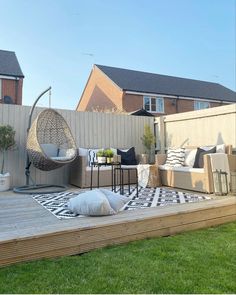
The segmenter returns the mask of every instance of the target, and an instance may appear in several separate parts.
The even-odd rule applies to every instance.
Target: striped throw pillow
[[[88,164],[91,168],[92,164],[92,162],[96,162],[97,160],[97,152],[100,150],[104,150],[102,149],[89,149],[88,152]]]
[[[167,157],[166,162],[165,164],[169,166],[176,167],[182,167],[184,165],[185,155],[185,149],[183,148],[169,148],[167,152]]]

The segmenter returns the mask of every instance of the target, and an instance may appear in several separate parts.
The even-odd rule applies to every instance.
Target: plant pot
[[[147,154],[141,154],[140,157],[140,164],[149,164],[149,155]]]
[[[6,191],[10,189],[10,174],[8,173],[4,173],[6,174],[0,174],[0,191]]]
[[[101,164],[106,163],[106,157],[97,157],[98,164],[99,163]]]
[[[113,158],[108,158],[107,156],[107,160],[106,158],[108,164],[113,163]]]
[[[113,162],[117,163],[121,163],[121,155],[114,155],[113,158]]]

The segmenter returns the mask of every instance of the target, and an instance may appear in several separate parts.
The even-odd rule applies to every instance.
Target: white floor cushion
[[[67,205],[68,205],[69,210],[76,214],[86,215],[91,216],[99,216],[110,215],[115,214],[115,212],[111,207],[106,197],[103,193],[98,190],[93,190],[83,193],[79,194],[78,196],[70,199]]]
[[[112,209],[116,212],[117,212],[132,198],[124,196],[117,193],[115,193],[106,189],[103,189],[101,188],[97,190],[99,190],[104,194],[109,202],[110,205]]]

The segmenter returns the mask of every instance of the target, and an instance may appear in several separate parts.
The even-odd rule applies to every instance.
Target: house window
[[[0,79],[0,101],[2,98],[2,79]]]
[[[144,106],[144,109],[147,111],[153,112],[164,113],[164,101],[162,97],[154,97],[144,96],[143,102]]]
[[[201,101],[194,101],[194,110],[198,110],[205,109],[210,107],[210,103],[209,102]]]

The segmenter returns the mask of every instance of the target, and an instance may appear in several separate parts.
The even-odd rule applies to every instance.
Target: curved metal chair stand
[[[44,171],[50,171],[61,167],[75,160],[77,156],[77,150],[74,138],[66,121],[58,112],[50,108],[43,111],[39,114],[31,126],[32,115],[35,107],[39,99],[47,92],[51,90],[51,86],[49,88],[39,95],[32,107],[29,115],[29,119],[27,131],[27,154],[25,171],[26,179],[26,186],[16,187],[12,190],[17,193],[26,194],[36,194],[55,193],[64,191],[68,188],[62,185],[46,184],[36,184],[30,176],[30,169],[31,163],[37,168]],[[52,148],[55,154],[52,155]]]

